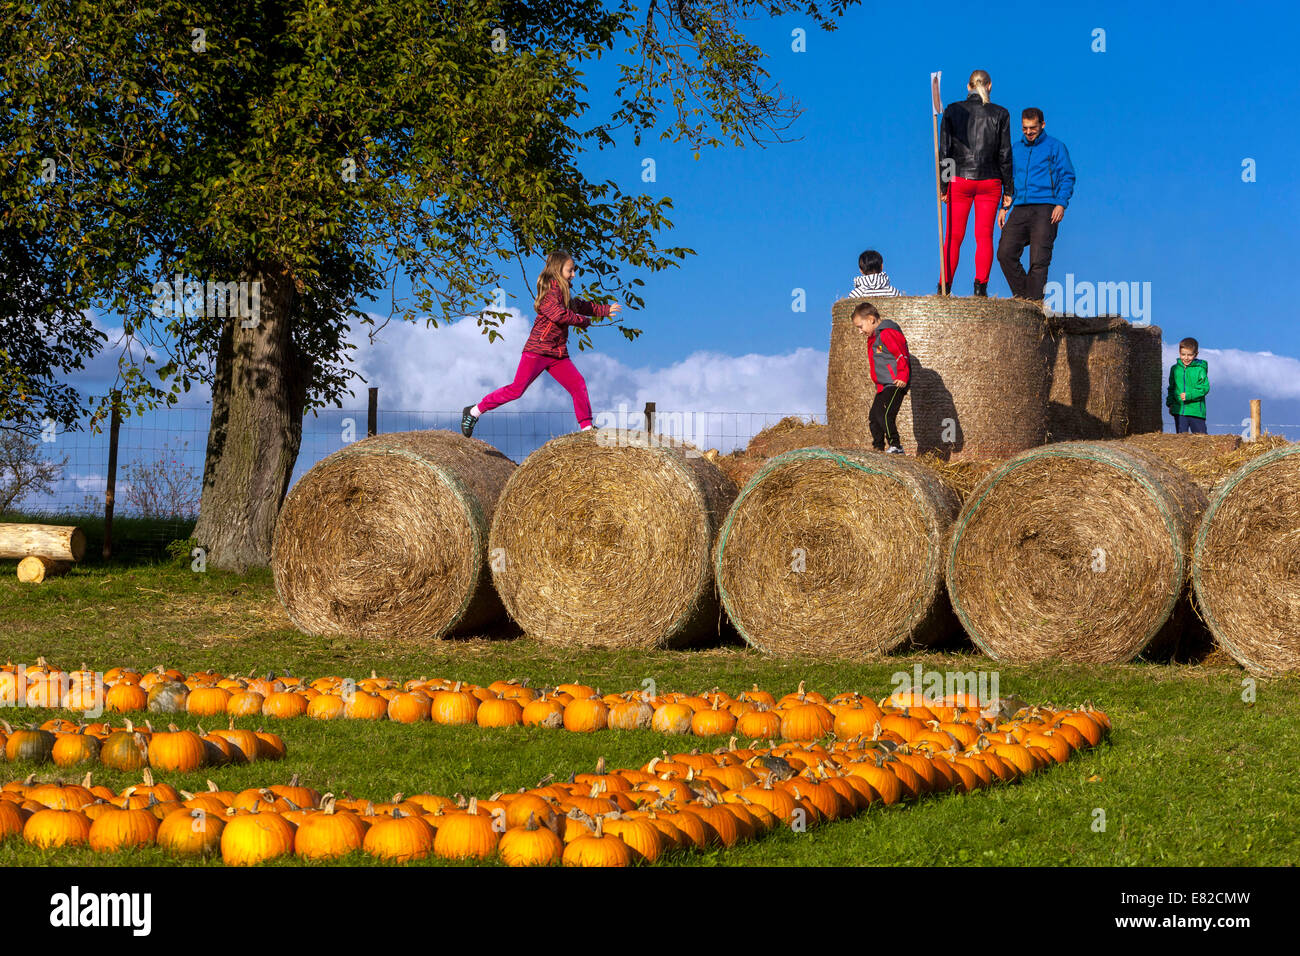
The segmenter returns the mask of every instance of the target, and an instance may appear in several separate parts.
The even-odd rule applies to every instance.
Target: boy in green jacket
[[[1208,368],[1206,361],[1197,358],[1199,346],[1195,338],[1185,338],[1179,344],[1179,361],[1175,362],[1170,371],[1166,404],[1175,422],[1177,433],[1206,434],[1206,419],[1205,396],[1209,393]]]

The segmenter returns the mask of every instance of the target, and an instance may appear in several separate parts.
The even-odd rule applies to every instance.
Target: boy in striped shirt
[[[891,285],[888,275],[883,269],[883,259],[880,253],[874,250],[866,250],[859,257],[860,274],[854,280],[853,288],[848,297],[869,297],[902,296],[902,292]]]

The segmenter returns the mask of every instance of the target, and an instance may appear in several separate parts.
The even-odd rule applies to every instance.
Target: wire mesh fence
[[[211,409],[206,407],[176,407],[125,420],[119,430],[114,518],[141,520],[135,533],[147,536],[144,546],[158,552],[169,540],[186,536],[198,512]],[[99,433],[49,431],[36,439],[20,439],[0,430],[0,520],[38,519],[92,521],[103,517],[109,469],[109,431]],[[684,440],[703,450],[715,449],[724,454],[745,446],[757,433],[792,414],[806,421],[824,423],[825,415],[783,412],[658,411],[652,404],[643,409],[621,408],[596,414],[596,426],[649,430]],[[481,417],[474,434],[518,463],[546,442],[577,427],[571,410],[525,411],[497,409]],[[291,485],[321,459],[368,434],[368,409],[329,409],[305,416],[300,451],[291,479]],[[375,409],[377,433],[431,429],[460,430],[460,411],[412,411]],[[1265,425],[1266,431],[1300,441],[1300,425]],[[1210,424],[1211,432],[1242,432],[1241,424]]]
[[[193,519],[197,517],[211,409],[178,407],[123,421],[119,431],[114,514],[120,517]],[[31,515],[103,514],[108,475],[109,433],[52,431],[0,457],[0,515],[16,512]],[[792,413],[775,412],[708,412],[649,411],[651,430],[724,453],[745,446],[755,434]],[[557,411],[494,410],[481,418],[473,434],[518,463],[546,442],[577,427],[572,410]],[[322,458],[367,435],[367,410],[333,409],[305,416],[300,449],[291,480],[291,485]],[[433,429],[460,431],[460,411],[413,411],[377,409],[377,433]],[[647,428],[647,411],[622,409],[596,415],[596,426],[638,429]],[[19,493],[6,497],[2,489],[20,483]],[[824,416],[809,414],[798,416],[810,421],[824,421]]]

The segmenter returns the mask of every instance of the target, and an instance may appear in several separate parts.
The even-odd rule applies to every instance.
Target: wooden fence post
[[[115,484],[117,464],[119,436],[121,423],[120,400],[120,392],[114,390],[110,397],[112,404],[109,444],[108,468],[105,498],[105,525],[102,555],[106,560],[112,556],[112,524],[115,500]]]
[[[645,430],[649,433],[654,434],[654,419],[656,411],[656,402],[646,402],[644,413],[645,419]]]
[[[1250,423],[1250,441],[1254,442],[1259,440],[1262,428],[1261,399],[1251,400],[1250,406],[1251,410]]]
[[[367,437],[371,437],[377,435],[377,401],[378,387],[370,387],[368,391],[368,407],[367,430]]]

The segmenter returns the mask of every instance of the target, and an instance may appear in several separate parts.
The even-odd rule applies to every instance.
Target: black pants
[[[1058,226],[1050,221],[1054,204],[1028,204],[1013,207],[1008,214],[1000,239],[997,257],[1013,295],[1025,299],[1042,300]],[[1021,257],[1026,244],[1030,246],[1030,267],[1027,274],[1022,266]]]
[[[869,413],[869,424],[873,446],[877,450],[884,450],[887,444],[892,447],[901,447],[896,421],[903,398],[907,390],[906,386],[888,386],[877,393]]]

